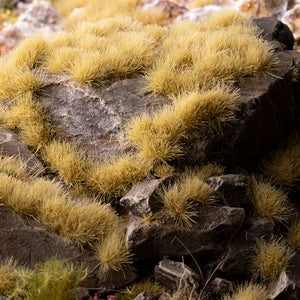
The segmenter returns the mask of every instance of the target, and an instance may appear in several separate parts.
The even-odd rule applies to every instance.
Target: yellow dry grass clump
[[[163,161],[167,161],[178,157],[183,154],[182,142],[187,136],[189,130],[202,126],[218,127],[221,123],[232,119],[236,110],[238,109],[238,97],[237,92],[232,91],[222,85],[219,85],[214,88],[200,93],[192,93],[176,98],[173,105],[166,106],[160,111],[156,113],[151,117],[146,115],[139,116],[131,120],[126,126],[127,140],[139,150],[141,156],[147,159],[159,159]]]
[[[140,0],[116,0],[113,2],[106,0],[99,1],[95,0],[63,0],[65,1],[55,0],[55,5],[66,18],[65,27],[69,28],[83,21],[92,21],[92,22],[107,18],[113,17],[117,15],[122,16],[128,16],[145,24],[166,24],[168,21],[168,15],[166,14],[160,9],[155,8],[145,11],[142,8]]]
[[[283,191],[279,189],[267,182],[258,182],[253,177],[252,184],[250,190],[250,194],[252,202],[256,210],[260,215],[264,217],[268,217],[276,221],[283,222],[287,220],[291,213],[291,208],[288,202],[288,197]]]
[[[291,227],[289,228],[288,241],[291,246],[297,250],[300,250],[300,222],[298,219],[297,221],[293,223]]]
[[[19,131],[18,135],[21,141],[25,143],[26,145],[35,149],[39,149],[43,145],[50,139],[51,135],[51,131],[49,123],[47,119],[47,115],[42,107],[34,98],[31,92],[27,92],[16,98],[14,102],[6,111],[3,118],[2,122],[4,126],[8,128],[13,130],[18,129]]]
[[[203,205],[203,206],[213,204],[215,199],[214,190],[206,183],[204,181],[207,174],[207,169],[205,169],[205,173],[202,173],[201,170],[191,170],[189,169],[182,173],[179,177],[171,187],[162,189],[160,196],[165,208],[165,212],[177,223],[182,225],[189,226],[194,222],[192,218],[196,215],[198,208],[194,207],[197,202]]]
[[[7,259],[0,263],[0,296],[8,295],[6,294],[12,289],[13,289],[16,283],[17,276],[17,272],[16,271],[17,265],[16,261],[13,260],[13,258],[9,258],[11,259]]]
[[[91,167],[86,174],[86,181],[89,186],[93,189],[97,190],[105,196],[113,195],[120,196],[124,195],[125,192],[127,192],[129,187],[133,184],[141,180],[146,177],[150,170],[152,166],[151,161],[147,161],[137,156],[135,156],[128,154],[130,155],[125,155],[119,158],[115,157],[111,157],[109,161],[105,162],[95,162]]]
[[[290,259],[294,256],[294,252],[290,249],[285,241],[281,240],[274,240],[270,242],[266,242],[263,240],[259,240],[255,249],[255,253],[252,259],[253,269],[255,271],[257,271],[261,278],[268,281],[278,278],[281,273],[286,270],[289,265]]]
[[[19,159],[13,157],[3,156],[0,155],[0,173],[5,173],[8,175],[25,181],[30,179],[30,177],[27,173],[27,164]]]
[[[232,295],[227,295],[222,298],[222,300],[267,300],[269,299],[268,295],[268,291],[262,286],[257,284],[248,283],[240,286],[234,291]]]
[[[295,183],[299,181],[300,177],[300,159],[299,161],[300,153],[300,140],[299,136],[295,135],[291,138],[290,142],[285,149],[281,149],[273,153],[270,158],[263,163],[263,167],[262,171],[264,175],[274,181],[280,185],[287,187],[291,187],[295,185]]]

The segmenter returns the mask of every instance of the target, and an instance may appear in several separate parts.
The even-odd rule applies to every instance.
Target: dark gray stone
[[[134,298],[134,300],[156,300],[159,298],[152,295],[146,291],[145,291],[141,293]]]
[[[182,159],[186,165],[202,165],[210,161],[216,162],[231,169],[241,166],[247,170],[252,169],[257,166],[263,156],[273,148],[277,147],[285,141],[287,136],[292,132],[298,118],[300,109],[300,102],[296,99],[300,99],[300,82],[294,83],[294,72],[293,68],[297,68],[298,62],[300,59],[300,53],[296,51],[281,51],[276,54],[278,58],[278,64],[273,72],[274,76],[268,76],[264,78],[248,78],[239,83],[240,93],[240,103],[239,110],[236,114],[236,120],[224,125],[221,133],[216,131],[202,128],[189,132],[188,144],[185,145],[185,154]]]
[[[75,290],[74,294],[74,298],[77,300],[89,300],[89,296],[90,297],[88,289],[84,287],[79,287]]]
[[[164,259],[158,263],[155,267],[155,278],[157,282],[158,282],[166,289],[173,292],[176,291],[181,282],[187,289],[188,286],[191,290],[196,289],[200,286],[200,276],[182,262],[173,261],[168,259]]]
[[[248,196],[249,177],[241,175],[229,174],[218,176],[209,178],[205,181],[216,191],[217,191],[226,206],[237,207],[242,207],[248,210],[253,208],[251,201]]]
[[[74,245],[70,243],[66,243],[60,236],[53,234],[42,229],[32,221],[30,222],[26,222],[7,207],[1,204],[0,209],[0,259],[4,259],[7,257],[14,257],[18,262],[20,264],[31,267],[37,263],[42,262],[50,258],[55,256],[59,259],[74,259],[74,262],[79,260],[82,255],[81,251]]]
[[[48,76],[44,82],[45,86],[39,99],[44,107],[49,111],[51,121],[55,129],[58,136],[75,143],[89,154],[97,157],[101,157],[126,151],[126,149],[120,145],[119,140],[124,135],[123,128],[124,124],[133,116],[148,111],[156,110],[165,103],[171,101],[166,98],[146,95],[143,90],[145,86],[145,81],[140,78],[125,79],[105,84],[95,88],[85,85],[80,85],[72,81],[62,78],[56,78]]]
[[[262,38],[268,41],[275,41],[280,42],[284,50],[293,50],[294,42],[295,42],[293,34],[287,25],[286,25],[274,17],[261,17],[263,18],[258,18],[252,19],[252,22],[262,30]]]
[[[0,128],[0,155],[6,155],[4,156],[14,157],[26,163],[28,173],[32,175],[39,175],[44,173],[44,169],[42,164],[28,148],[26,145],[17,140],[15,136],[11,133],[5,130]]]
[[[274,235],[274,231],[275,225],[273,221],[267,218],[255,218],[247,217],[243,225],[243,228],[238,235],[234,237],[230,244],[228,248],[221,259],[222,263],[219,267],[219,271],[220,271],[228,276],[246,276],[250,274],[251,270],[251,256],[253,256],[253,249],[256,243],[256,240],[262,238],[266,240],[271,240]]]
[[[199,207],[197,214],[194,220],[195,222],[192,227],[181,226],[165,220],[157,220],[150,224],[146,224],[139,218],[132,216],[129,221],[127,233],[127,241],[128,247],[137,260],[154,258],[169,255],[180,257],[184,255],[196,254],[201,255],[213,255],[224,251],[231,240],[239,230],[244,220],[245,216],[244,209],[240,208],[224,207]]]
[[[120,204],[130,210],[131,214],[141,217],[151,216],[161,209],[162,205],[161,201],[159,201],[158,197],[158,193],[159,189],[170,181],[172,177],[164,177],[164,178],[143,182],[133,187],[131,191],[130,191],[120,200]]]

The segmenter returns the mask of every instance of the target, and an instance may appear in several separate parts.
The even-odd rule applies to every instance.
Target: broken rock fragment
[[[197,217],[194,219],[195,223],[190,227],[182,226],[173,223],[167,220],[156,220],[147,225],[142,219],[135,216],[131,216],[129,221],[127,233],[127,241],[128,247],[136,260],[156,258],[171,255],[177,257],[184,255],[190,255],[190,253],[200,255],[213,255],[224,251],[231,240],[239,230],[245,218],[245,212],[243,208],[223,207],[203,207],[201,206],[197,212]]]

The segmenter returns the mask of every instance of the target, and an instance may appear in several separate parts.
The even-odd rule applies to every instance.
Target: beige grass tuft
[[[213,204],[215,199],[214,194],[214,190],[207,184],[202,180],[202,175],[201,170],[190,170],[188,169],[182,174],[180,176],[171,187],[163,189],[160,193],[161,198],[165,208],[167,214],[179,224],[186,225],[190,226],[193,222],[193,218],[197,212],[194,207],[197,201],[203,205],[203,206]]]
[[[84,180],[84,175],[89,165],[85,154],[74,146],[68,143],[62,141],[54,140],[45,146],[42,150],[42,156],[45,162],[47,162],[52,170],[59,173],[59,174],[66,182],[70,184],[74,184],[83,180]]]
[[[15,49],[10,52],[9,53],[6,61],[9,65],[19,69],[26,68],[31,69],[37,66],[42,63],[46,55],[48,50],[48,46],[45,38],[41,35],[34,35],[27,38]]]
[[[19,159],[13,157],[3,156],[0,155],[0,171],[1,173],[5,173],[8,175],[25,181],[30,179],[30,177],[27,173],[27,168],[26,163],[25,163]]]
[[[0,100],[9,100],[10,98],[14,98],[28,92],[32,92],[38,90],[41,85],[40,80],[35,77],[28,69],[23,70],[17,67],[13,67],[7,64],[1,66],[0,71],[0,87],[1,85],[0,94]]]
[[[289,228],[288,241],[290,245],[294,248],[299,251],[300,249],[300,222],[298,219],[297,221],[293,223],[291,227]]]
[[[47,116],[42,107],[34,100],[31,92],[25,93],[17,99],[16,104],[11,106],[6,112],[5,117],[5,125],[9,128],[13,129],[17,129],[21,132],[18,134],[22,142],[23,142],[28,146],[32,147],[35,149],[39,149],[41,145],[45,144],[51,136],[51,131]]]
[[[286,221],[291,214],[291,209],[288,203],[288,196],[281,190],[277,188],[269,183],[265,182],[258,182],[253,178],[252,183],[250,190],[250,194],[252,202],[256,210],[260,215],[264,217],[268,217],[277,221],[282,222]]]
[[[222,298],[222,300],[268,300],[268,292],[263,286],[256,284],[249,283],[240,286],[235,290],[231,296],[227,295]]]
[[[102,276],[105,276],[109,270],[120,271],[131,263],[131,256],[129,252],[126,247],[126,243],[125,232],[124,228],[118,228],[117,229],[115,225],[115,229],[110,231],[108,236],[104,239],[102,243],[95,246],[96,257],[100,262],[100,271]]]
[[[258,272],[261,277],[265,280],[273,280],[277,278],[282,272],[286,270],[289,265],[290,259],[294,256],[294,252],[288,247],[286,242],[282,240],[274,240],[270,242],[266,242],[263,240],[259,240],[255,249],[255,253],[252,259],[253,270]]]
[[[299,161],[300,153],[300,139],[298,136],[294,136],[290,142],[285,149],[281,149],[277,151],[272,154],[269,159],[264,161],[262,171],[264,175],[279,184],[283,186],[290,187],[294,186],[296,182],[300,180],[300,159]]]
[[[129,155],[124,155],[123,157],[117,158],[110,158],[110,161],[103,163],[96,162],[90,169],[87,173],[86,176],[87,183],[94,189],[98,191],[104,195],[124,195],[124,193],[128,191],[132,184],[139,182],[147,176],[152,166],[151,163],[137,157]]]
[[[13,289],[16,283],[17,275],[16,269],[17,267],[17,262],[12,258],[3,261],[0,265],[0,295],[7,295],[10,290]]]

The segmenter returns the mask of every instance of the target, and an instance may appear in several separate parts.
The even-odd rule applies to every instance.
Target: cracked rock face
[[[169,100],[163,97],[155,97],[147,95],[143,91],[145,84],[143,80],[139,78],[121,80],[105,84],[96,88],[92,88],[86,85],[80,85],[70,80],[63,79],[59,80],[52,78],[46,82],[40,100],[42,104],[49,112],[51,121],[56,131],[58,136],[77,144],[89,154],[96,157],[101,157],[113,154],[118,154],[126,150],[120,143],[120,139],[123,135],[123,127],[128,119],[133,116],[148,111],[156,110]]]
[[[149,225],[145,223],[142,219],[132,216],[128,224],[127,239],[128,248],[137,260],[142,259],[149,259],[171,255],[177,257],[184,255],[190,255],[190,253],[200,255],[211,255],[220,253],[226,249],[227,245],[239,230],[245,218],[245,211],[241,208],[224,207],[211,207],[199,208],[197,217],[192,227],[181,226],[173,223],[155,221]]]

